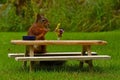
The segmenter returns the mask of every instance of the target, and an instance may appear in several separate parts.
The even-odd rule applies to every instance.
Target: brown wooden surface
[[[12,45],[13,44],[24,45],[103,45],[107,44],[107,42],[102,40],[11,40]]]
[[[34,57],[34,49],[33,45],[30,45],[29,48],[29,53],[30,57]],[[30,61],[30,71],[34,70],[33,69],[34,63],[33,61]]]

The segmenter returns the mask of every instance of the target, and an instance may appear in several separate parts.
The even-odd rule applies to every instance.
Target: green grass
[[[66,40],[72,39],[76,39],[80,40],[87,39],[97,39],[104,40],[108,41],[108,44],[104,46],[94,46],[93,45],[92,50],[98,52],[98,54],[106,54],[111,56],[112,57],[111,60],[98,60],[94,61],[94,71],[90,72],[88,69],[87,65],[82,69],[79,68],[79,62],[77,61],[68,61],[65,65],[58,67],[59,66],[49,67],[42,67],[37,70],[34,72],[29,73],[29,68],[26,68],[26,70],[22,68],[22,62],[18,62],[13,59],[9,58],[7,56],[9,52],[24,52],[24,46],[11,45],[10,40],[15,39],[22,39],[21,37],[27,33],[23,32],[2,32],[0,33],[1,37],[0,42],[0,80],[119,80],[120,78],[119,73],[120,75],[120,68],[119,70],[120,64],[120,58],[119,60],[120,52],[119,53],[120,44],[119,46],[120,40],[119,38],[120,34],[119,29],[118,31],[104,32],[87,33],[75,32],[65,32],[62,39],[68,39]],[[48,46],[47,49],[48,52],[57,51],[81,51],[81,46]],[[52,32],[50,32],[46,35],[46,39],[56,39],[56,35]]]
[[[33,0],[23,0],[25,1],[23,5],[20,5],[23,7],[19,7],[18,10],[20,10],[20,15],[18,15],[17,16],[15,4],[16,6],[16,0],[7,0],[6,4],[3,4],[2,8],[1,6],[0,9],[0,31],[24,31],[28,30],[29,26],[35,21],[35,17],[36,13],[39,13],[44,14],[50,23],[50,27],[53,31],[54,30],[57,24],[60,23],[61,23],[61,28],[63,28],[67,31],[75,31],[90,32],[109,31],[119,29],[120,23],[119,25],[120,20],[120,16],[119,11],[120,0],[48,0],[50,1],[44,0],[42,1],[42,5],[40,2],[35,3],[37,2]],[[17,5],[19,2],[18,0]],[[39,7],[37,6],[40,5]]]

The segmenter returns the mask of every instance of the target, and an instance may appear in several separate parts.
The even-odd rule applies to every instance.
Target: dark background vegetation
[[[37,13],[43,14],[49,19],[51,31],[53,31],[57,24],[60,23],[61,23],[61,28],[64,28],[66,32],[67,31],[71,31],[88,32],[93,32],[104,31],[108,31],[118,29],[120,28],[120,0],[0,0],[0,31],[26,31],[34,21]]]

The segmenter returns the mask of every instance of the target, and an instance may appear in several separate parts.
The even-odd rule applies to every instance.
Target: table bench
[[[39,54],[38,56],[79,56],[83,53],[79,52],[47,52],[43,54]],[[8,53],[8,57],[13,58],[20,57],[24,57],[25,55],[25,53]],[[91,52],[92,55],[97,55],[97,53],[95,52]],[[86,51],[85,55],[88,55]],[[33,55],[36,56],[38,55]],[[30,55],[29,54],[29,56],[30,56]]]
[[[23,53],[19,54],[18,52],[18,54],[10,53],[7,55],[10,57],[15,58],[15,60],[20,61],[30,61],[30,71],[32,71],[33,67],[32,61],[56,61],[71,60],[81,60],[80,62],[80,66],[84,67],[83,66],[84,60],[87,60],[89,67],[92,68],[93,64],[92,65],[92,60],[104,59],[108,59],[112,58],[108,55],[96,55],[96,52],[91,52],[91,46],[94,45],[103,45],[107,44],[107,42],[102,40],[11,40],[11,43],[17,45],[23,45],[27,46],[25,45],[29,46],[29,56],[25,56],[25,54]],[[58,52],[48,53],[42,54],[38,56],[34,56],[34,45],[82,45],[82,49],[81,51],[83,52]]]

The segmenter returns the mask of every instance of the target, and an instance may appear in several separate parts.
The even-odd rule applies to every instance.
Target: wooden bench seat
[[[88,56],[84,55],[86,56],[44,56],[34,57],[36,56],[32,57],[16,57],[15,60],[18,61],[55,61],[60,60],[58,61],[62,60],[60,61],[65,60],[96,60],[101,59],[99,60],[104,59],[110,59],[111,57],[107,55],[94,55]]]
[[[35,55],[38,56],[69,56],[69,55],[73,56],[77,55],[75,56],[80,55],[81,55],[81,52],[50,52],[48,53],[41,54],[39,55]],[[25,53],[10,53],[9,52],[8,57],[12,58],[19,57],[24,57],[25,55]],[[92,52],[92,55],[97,55],[97,53],[96,52]],[[87,56],[87,53],[86,54]]]

